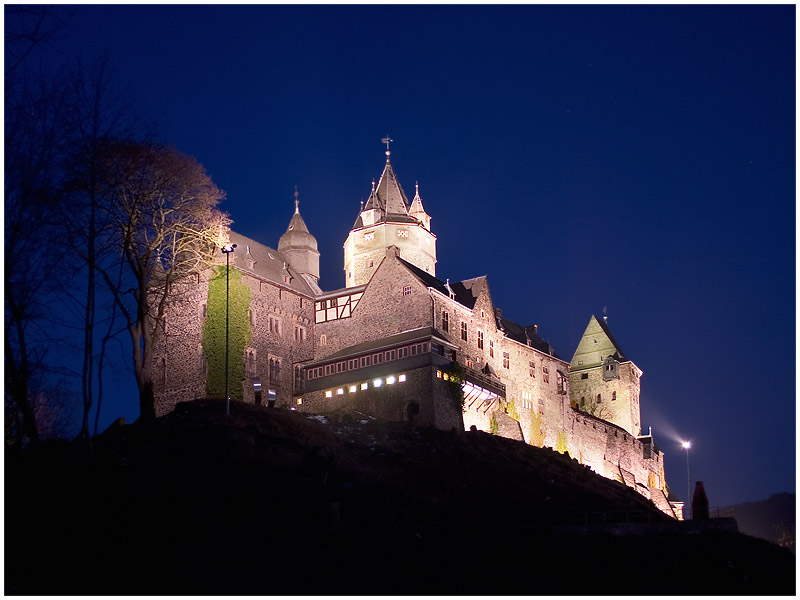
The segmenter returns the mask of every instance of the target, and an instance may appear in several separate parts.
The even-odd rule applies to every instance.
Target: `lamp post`
[[[225,339],[225,416],[229,416],[230,405],[229,384],[229,261],[230,255],[238,245],[227,243],[222,246],[222,251],[226,256],[226,316]]]
[[[682,442],[682,447],[686,450],[687,472],[687,500],[686,505],[687,507],[691,506],[690,489],[689,461],[689,450],[691,447],[691,442],[689,441]],[[688,511],[686,510],[683,512],[688,513]]]

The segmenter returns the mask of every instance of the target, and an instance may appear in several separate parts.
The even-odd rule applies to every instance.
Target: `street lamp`
[[[691,447],[691,442],[689,441],[682,442],[682,447],[686,450],[687,472],[687,496],[686,507],[688,508],[691,502],[690,495],[690,487],[689,464],[689,450]],[[683,512],[688,513],[688,511],[686,510]]]
[[[230,405],[229,384],[229,261],[230,255],[238,245],[228,243],[221,246],[222,251],[226,256],[226,317],[225,340],[225,416],[229,416]]]

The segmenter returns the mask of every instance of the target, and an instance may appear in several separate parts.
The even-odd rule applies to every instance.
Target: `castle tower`
[[[639,436],[641,431],[639,402],[641,370],[631,361],[626,358],[610,331],[604,319],[600,320],[593,315],[590,320],[573,357],[570,367],[569,379],[570,387],[570,402],[576,408],[622,427],[634,436]]]
[[[316,239],[310,233],[299,211],[299,193],[295,187],[295,211],[285,232],[280,238],[277,249],[286,259],[295,271],[303,276],[312,279],[315,285],[319,280],[319,253]]]
[[[362,207],[359,215],[344,245],[344,264],[346,288],[367,283],[385,255],[388,247],[395,246],[399,249],[400,257],[430,274],[435,276],[436,250],[436,237],[430,230],[430,217],[423,208],[418,186],[412,203],[410,204],[392,168],[387,136],[384,141],[387,145],[385,166],[376,188],[374,181],[368,201]]]

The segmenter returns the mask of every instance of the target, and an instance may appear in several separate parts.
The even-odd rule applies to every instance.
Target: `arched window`
[[[602,394],[598,394],[597,397],[597,402],[598,404],[602,402],[601,395]]]

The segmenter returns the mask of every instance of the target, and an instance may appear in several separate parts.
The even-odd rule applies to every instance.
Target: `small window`
[[[467,341],[468,337],[467,336],[467,324],[464,320],[461,323],[461,339],[465,341]]]
[[[529,361],[529,375],[531,378],[535,378],[535,362],[533,361]]]
[[[544,366],[542,368],[542,378],[545,383],[549,383],[549,368]]]
[[[373,260],[369,260],[367,265],[369,268],[373,267],[374,263],[374,261]]]
[[[201,309],[203,319],[204,318],[207,316],[207,305],[204,303],[203,302]]]
[[[246,351],[245,362],[245,377],[252,378],[256,376],[256,351],[253,349],[249,349]]]
[[[303,369],[300,365],[296,365],[294,369],[294,380],[293,385],[295,393],[301,393],[303,390],[303,380],[304,382],[303,373]]]
[[[364,356],[360,358],[360,363],[362,368],[365,367],[370,366],[370,356]]]
[[[493,340],[490,340],[489,343],[489,350],[490,358],[494,358],[494,347]]]
[[[373,364],[379,364],[383,362],[383,353],[378,353],[373,355]]]
[[[478,330],[477,335],[477,344],[479,349],[483,349],[484,347],[484,335],[482,331]]]
[[[408,230],[398,230],[397,232],[397,236],[401,238],[407,238],[409,237],[409,233]]]
[[[442,311],[442,328],[444,332],[448,332],[449,330],[449,315],[446,311]]]
[[[281,329],[280,325],[280,321],[277,317],[271,316],[269,318],[269,333],[275,333],[276,335],[280,335]]]
[[[364,241],[373,241],[375,236],[374,232],[369,232],[364,234]]]
[[[510,368],[510,357],[508,352],[503,352],[503,367],[507,369]]]
[[[280,379],[280,359],[272,357],[270,357],[269,362],[269,379],[270,383],[275,384],[279,383]]]
[[[588,379],[588,373],[582,373],[581,375],[581,379]]]
[[[617,392],[615,391],[613,391],[611,400],[614,401],[617,399]]]
[[[564,373],[559,370],[557,373],[557,394],[567,394],[567,377]]]
[[[327,344],[327,338],[326,334],[321,334],[320,337],[320,346],[326,346]]]
[[[387,350],[385,353],[385,360],[387,361],[391,361],[395,360],[396,356],[396,351],[394,350]]]
[[[411,286],[404,286],[403,289],[403,296],[406,296],[411,295]]]
[[[325,375],[327,376],[332,374],[333,372],[333,365],[325,365],[324,370],[325,368]]]
[[[407,347],[402,347],[397,350],[398,355],[398,359],[406,358],[409,354],[409,348]]]
[[[597,402],[598,404],[602,402],[602,398],[601,394],[597,394]]]
[[[346,363],[344,362],[340,362],[336,364],[336,372],[339,373],[346,371]]]
[[[469,368],[473,368],[473,362],[471,359],[467,358],[466,361],[466,366]]]
[[[295,325],[294,332],[294,337],[295,341],[302,342],[305,340],[305,328],[299,325]]]
[[[358,359],[350,359],[348,362],[348,366],[349,370],[353,370],[358,368]]]

